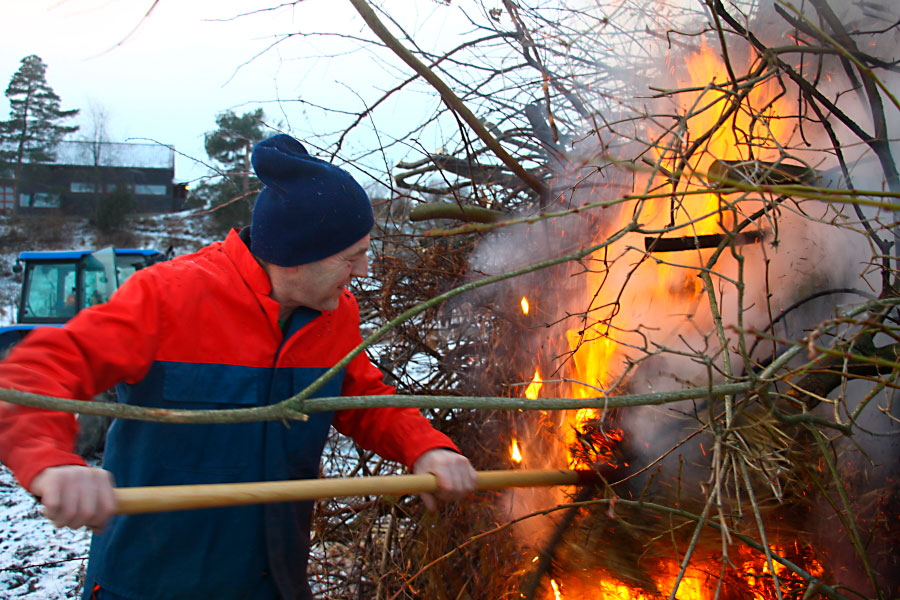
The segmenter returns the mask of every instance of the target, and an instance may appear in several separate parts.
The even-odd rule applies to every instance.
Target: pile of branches
[[[420,598],[551,597],[557,579],[574,594],[598,574],[665,598],[698,568],[721,597],[747,597],[749,564],[766,564],[763,586],[772,597],[886,597],[897,592],[897,472],[868,449],[884,435],[894,452],[898,413],[892,400],[897,370],[895,213],[900,185],[891,148],[889,115],[896,115],[896,58],[882,51],[898,39],[898,24],[887,6],[866,5],[859,12],[819,0],[800,10],[791,5],[708,1],[649,13],[643,3],[621,3],[610,14],[506,1],[471,21],[482,36],[437,57],[391,36],[386,17],[355,1],[376,39],[438,91],[461,127],[440,151],[398,164],[381,210],[373,279],[356,290],[369,317],[380,323],[460,285],[494,274],[482,266],[505,248],[495,240],[555,239],[553,250],[570,258],[526,272],[525,276],[437,304],[396,328],[370,352],[402,392],[467,397],[521,397],[537,366],[546,379],[541,397],[572,397],[572,384],[593,390],[578,397],[600,398],[642,393],[665,373],[663,396],[679,387],[735,384],[740,390],[658,410],[656,418],[671,424],[650,458],[630,407],[604,414],[576,431],[574,448],[561,447],[571,424],[555,412],[433,409],[428,413],[481,468],[513,468],[508,445],[514,436],[561,456],[531,466],[567,467],[566,453],[598,459],[593,439],[619,421],[626,438],[613,453],[629,468],[626,481],[573,496],[558,495],[517,524],[506,494],[484,494],[431,516],[409,497],[321,505],[317,521],[321,553],[315,567],[328,598]],[[790,292],[777,300],[776,282],[739,269],[763,246],[766,266],[809,225],[862,236],[870,257],[849,286],[835,273],[795,281]],[[669,268],[669,293],[694,302],[681,320],[705,329],[678,348],[664,344],[651,324],[621,322],[644,264]],[[715,79],[692,85],[669,83],[639,108],[636,98],[648,95],[633,79],[635,71],[666,80],[659,52],[696,52],[703,41],[722,62]],[[619,345],[618,363],[608,381],[578,380],[589,346],[606,338]],[[704,191],[718,199],[712,213],[720,234],[701,233],[685,200]],[[519,62],[495,85],[501,68],[470,48],[506,48]],[[366,454],[352,453],[345,473],[381,473],[395,469]],[[726,129],[741,157],[718,155],[713,142]],[[549,257],[539,254],[497,259],[509,271]],[[759,299],[768,321],[745,323],[740,315]],[[523,315],[516,306],[523,294],[543,307],[541,315]],[[670,359],[700,365],[701,377],[676,371]],[[659,583],[662,560],[676,565],[670,580]],[[693,103],[672,112],[646,108],[677,105],[687,95]],[[785,139],[774,134],[778,120],[791,122]],[[330,464],[340,464],[348,449],[336,446]],[[774,30],[792,36],[790,45],[772,36]],[[754,94],[767,85],[772,92],[764,102]],[[793,109],[776,114],[772,107],[786,101]],[[699,130],[691,124],[705,115],[711,122]],[[624,234],[642,242],[616,246]]]

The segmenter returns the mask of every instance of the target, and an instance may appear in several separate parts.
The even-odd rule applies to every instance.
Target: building
[[[61,142],[57,147],[55,161],[48,163],[24,163],[18,185],[18,199],[12,168],[0,172],[0,210],[33,213],[52,211],[88,216],[95,215],[101,198],[114,193],[127,193],[134,202],[135,211],[141,213],[160,213],[181,210],[186,199],[186,185],[174,183],[174,164],[175,152],[172,147],[156,144],[99,142],[73,142]]]

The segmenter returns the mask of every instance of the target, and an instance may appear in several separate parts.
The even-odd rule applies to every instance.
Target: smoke
[[[896,214],[881,208],[856,209],[847,204],[783,197],[770,201],[747,199],[736,205],[730,224],[755,216],[748,228],[762,233],[762,241],[726,249],[714,263],[709,263],[713,250],[648,253],[647,239],[705,234],[696,223],[663,232],[672,211],[680,211],[681,222],[697,221],[707,208],[687,208],[671,198],[629,202],[509,229],[484,239],[471,261],[472,276],[505,272],[612,239],[630,223],[639,223],[648,233],[630,232],[585,260],[534,273],[477,293],[506,306],[524,294],[544,309],[523,343],[536,363],[553,365],[548,370],[560,379],[582,377],[567,393],[578,394],[659,392],[717,384],[763,368],[793,342],[821,329],[820,325],[881,292],[880,249],[872,237],[894,242]],[[625,453],[641,466],[659,460],[648,475],[660,482],[680,481],[696,498],[709,477],[710,433],[684,440],[713,419],[703,400],[656,407],[636,407],[623,412],[621,426],[627,432]],[[870,491],[897,485],[899,416],[891,394],[859,381],[835,392],[844,402],[820,404],[822,416],[852,424],[859,434],[836,445],[842,471],[853,476],[853,490],[863,496]],[[583,141],[554,179],[555,203],[547,211],[575,208],[663,188],[647,165],[632,158],[646,152],[635,139],[653,139],[652,131],[623,138],[593,136]],[[815,171],[817,186],[877,190],[889,188],[882,160],[840,120],[829,116],[830,131],[797,118],[799,99],[789,93],[782,99],[793,111],[785,115],[794,121],[777,151]],[[833,548],[826,566],[848,583],[869,590],[858,558],[847,544],[846,530],[836,522],[833,496],[812,501],[806,524],[822,547]],[[861,127],[874,131],[873,104],[844,73],[839,56],[825,58],[818,89]],[[898,20],[893,2],[833,2],[840,21],[850,30],[883,30]],[[768,33],[768,43],[793,43],[791,29],[766,1],[755,14],[750,29]],[[587,381],[581,364],[595,357],[588,348],[601,342],[615,348],[605,365]],[[505,497],[504,510],[518,516],[555,498],[518,495]],[[856,37],[864,51],[892,60],[900,41],[896,28],[873,46]],[[860,520],[871,527],[884,515],[883,498],[861,503]],[[897,140],[900,111],[887,100],[883,104],[893,151],[900,150]],[[897,556],[897,540],[881,540],[870,546],[877,557]],[[891,90],[900,89],[895,72],[884,80]],[[676,70],[669,81],[653,82],[660,88],[678,83]],[[741,361],[738,349],[747,348],[751,361]],[[647,481],[644,477],[631,490],[640,491]],[[742,52],[731,49],[736,63]],[[708,273],[712,289],[701,279]],[[722,318],[718,326],[712,304]],[[773,482],[776,497],[783,491]],[[523,375],[534,367],[525,363]]]

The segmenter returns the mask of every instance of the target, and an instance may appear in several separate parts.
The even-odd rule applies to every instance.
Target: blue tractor
[[[106,248],[95,251],[88,250],[70,251],[31,251],[21,252],[13,269],[14,273],[23,273],[22,291],[19,300],[16,324],[0,328],[0,356],[32,330],[44,326],[60,326],[82,309],[106,301],[119,286],[135,271],[168,258],[168,254],[156,250],[142,249],[122,249]]]
[[[14,273],[23,274],[23,284],[18,306],[18,316],[16,325],[0,327],[0,357],[5,356],[12,347],[37,327],[60,326],[82,309],[106,301],[127,278],[139,269],[170,258],[171,250],[164,254],[156,250],[107,248],[95,251],[21,251],[13,268]],[[79,433],[75,447],[76,452],[87,459],[100,459],[105,443],[105,435],[111,421],[108,417],[92,415],[79,415]],[[96,397],[100,401],[115,401],[115,393],[111,390]]]

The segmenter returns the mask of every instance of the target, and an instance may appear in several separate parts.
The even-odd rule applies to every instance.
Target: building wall
[[[95,215],[101,196],[123,188],[135,199],[136,212],[145,213],[171,212],[182,208],[184,199],[177,185],[173,184],[174,169],[125,167],[27,164],[23,166],[23,171],[18,188],[18,211],[28,213],[56,210],[69,214],[91,216]],[[0,179],[1,210],[7,205],[13,183],[12,179]]]

